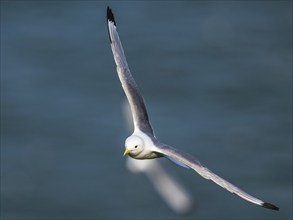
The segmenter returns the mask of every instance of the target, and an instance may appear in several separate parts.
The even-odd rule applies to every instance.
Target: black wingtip
[[[107,10],[107,20],[113,22],[116,27],[116,24],[114,16],[110,7],[108,5]]]
[[[110,42],[111,44],[112,42],[110,34],[108,21],[113,22],[116,27],[116,23],[114,17],[114,16],[110,7],[108,5],[107,10],[107,26],[108,34]]]
[[[262,205],[262,207],[274,210],[278,211],[279,209],[279,208],[272,204],[264,202]]]

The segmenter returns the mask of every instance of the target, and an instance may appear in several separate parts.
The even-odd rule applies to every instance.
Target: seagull
[[[112,11],[110,7],[107,7],[107,24],[110,43],[117,69],[118,76],[122,85],[122,87],[125,93],[131,109],[134,127],[133,133],[125,140],[125,151],[123,156],[128,155],[135,159],[151,159],[165,157],[177,164],[186,168],[191,168],[204,178],[212,181],[232,193],[247,201],[262,207],[274,210],[279,210],[279,208],[271,203],[265,202],[245,192],[222,178],[210,170],[191,155],[161,142],[157,139],[150,123],[143,97],[142,96],[128,66],[122,45],[116,27],[116,22]]]
[[[190,195],[182,184],[172,177],[171,173],[162,165],[160,160],[138,160],[128,157],[126,161],[126,166],[130,172],[137,174],[142,173],[146,175],[150,181],[156,191],[170,208],[171,208],[173,212],[183,215],[188,213],[192,211],[195,206],[193,200]],[[133,122],[130,107],[127,101],[128,100],[124,100],[122,106],[124,115],[126,120],[126,124],[129,130],[133,130]]]

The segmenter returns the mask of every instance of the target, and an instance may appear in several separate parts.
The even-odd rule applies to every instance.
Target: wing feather
[[[145,133],[153,135],[153,131],[151,126],[149,120],[146,108],[144,102],[143,98],[134,79],[131,74],[126,59],[120,39],[118,33],[116,29],[116,23],[112,11],[108,6],[107,11],[107,22],[109,37],[111,43],[111,47],[116,65],[117,65],[117,72],[124,91],[127,97],[128,101],[130,105],[135,128],[138,128]]]
[[[261,200],[257,198],[252,196],[235,186],[214,173],[206,167],[203,165],[196,159],[191,155],[183,152],[178,151],[178,150],[166,145],[162,144],[158,144],[158,152],[169,157],[171,157],[183,163],[194,170],[203,177],[207,179],[211,180],[217,184],[230,192],[235,194],[244,199],[250,202],[263,207],[275,210],[279,210],[279,208],[272,204],[264,202]]]

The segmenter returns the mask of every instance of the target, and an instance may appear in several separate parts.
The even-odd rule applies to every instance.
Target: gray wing
[[[135,81],[130,72],[123,49],[118,33],[116,29],[116,23],[112,11],[108,6],[107,11],[107,19],[108,31],[112,50],[115,62],[117,66],[117,72],[124,91],[126,95],[131,108],[132,115],[134,123],[135,128],[138,128],[143,131],[149,134],[153,135],[153,131],[149,122],[148,116],[144,102],[137,85]]]
[[[206,167],[202,165],[199,161],[189,154],[181,152],[176,149],[170,147],[166,145],[157,143],[159,144],[156,144],[158,149],[157,151],[162,154],[166,156],[171,157],[183,163],[194,170],[198,173],[203,177],[211,180],[220,186],[224,188],[230,192],[233,193],[246,200],[257,205],[270,209],[277,210],[279,210],[279,208],[272,204],[264,202],[261,200],[250,195],[232,184],[215,174]]]

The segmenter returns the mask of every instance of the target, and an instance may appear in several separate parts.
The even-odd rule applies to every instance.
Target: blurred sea
[[[1,1],[1,219],[217,219],[292,219],[292,1],[66,1]],[[163,164],[187,189],[196,203],[193,211],[185,216],[176,216],[156,193],[145,175],[134,175],[125,168],[124,139],[129,135],[122,112],[124,95],[118,79],[106,29],[106,5],[112,8],[116,18],[119,32],[131,70],[144,96],[152,124],[159,139],[194,155],[216,173],[253,195],[281,207],[279,212],[267,210],[248,203],[234,196],[190,170],[183,169],[161,158]]]

